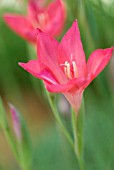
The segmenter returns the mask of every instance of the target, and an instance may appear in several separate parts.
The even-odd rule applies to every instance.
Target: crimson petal
[[[31,74],[36,77],[38,78],[38,74],[40,71],[40,66],[38,62],[38,60],[30,60],[29,62],[25,63],[23,63],[19,62],[18,64]]]
[[[45,7],[44,9],[43,5],[44,7],[43,2],[42,0],[29,0],[28,7],[28,17],[30,18],[31,22],[34,22],[32,23],[37,22],[38,22],[38,18],[37,17],[39,16],[37,15],[45,11]],[[37,24],[38,26],[38,23]]]
[[[92,74],[93,76],[92,75],[92,79],[91,81],[103,70],[108,63],[111,57],[112,57],[112,53],[114,48],[113,46],[112,48],[102,49],[95,50],[90,56],[87,63],[87,74]]]
[[[63,83],[64,83],[68,80],[67,79],[63,73],[59,65],[57,57],[58,53],[58,45],[59,45],[58,41],[57,41],[48,35],[49,34],[44,33],[38,29],[38,39],[37,43],[38,57],[39,62],[43,63],[47,68],[47,69],[51,70],[51,71],[58,81],[58,82]]]
[[[49,22],[47,24],[45,32],[47,32],[51,34],[49,35],[55,36],[59,35],[63,28],[65,23],[66,17],[66,13],[65,4],[61,1],[63,0],[56,0],[50,4],[47,8],[47,11],[46,11],[49,16]]]
[[[48,70],[45,69],[45,65],[43,69],[44,70],[41,70],[40,65],[38,61],[39,60],[31,60],[27,63],[20,63],[18,64],[31,74],[37,78],[41,79],[48,83],[51,83],[56,84],[57,82],[54,77],[52,73]]]
[[[70,62],[72,60],[74,60],[76,63],[77,68],[78,72],[78,77],[84,77],[86,73],[86,61],[84,52],[82,44],[80,37],[80,34],[77,21],[75,20],[72,26],[71,27],[64,36],[61,42],[60,43],[58,51],[59,51],[58,60],[60,64],[64,64],[66,60],[67,61]]]
[[[26,39],[27,40],[31,42],[36,42],[36,37],[32,32],[34,29],[30,22],[29,22],[28,18],[23,16],[19,15],[5,14],[4,17],[5,22],[7,23],[9,27],[13,30],[19,35]]]
[[[57,93],[62,92],[63,93],[68,92],[73,93],[79,90],[79,89],[83,90],[89,81],[88,79],[83,78],[79,78],[77,79],[73,79],[68,82],[69,83],[63,84],[46,84],[46,87],[48,91]]]

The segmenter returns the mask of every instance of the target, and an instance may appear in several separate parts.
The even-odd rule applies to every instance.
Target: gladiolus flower
[[[48,5],[47,7],[43,7],[41,1],[33,0],[29,0],[28,7],[28,15],[26,16],[9,14],[5,14],[4,17],[5,22],[7,23],[9,27],[19,35],[25,39],[31,42],[36,43],[37,35],[36,37],[35,30],[36,28],[40,28],[43,32],[50,34],[52,36],[58,36],[62,31],[65,23],[66,17],[66,11],[65,4],[61,1],[63,0],[56,0]]]
[[[86,64],[86,60],[82,44],[80,37],[80,33],[76,19],[71,27],[64,36],[60,43],[48,35],[39,30],[38,33],[38,39],[37,44],[38,48],[38,59],[36,60],[31,60],[27,63],[19,63],[19,65],[34,76],[43,80],[46,87],[49,92],[62,93],[63,93],[68,100],[71,105],[74,109],[76,113],[78,113],[81,103],[84,90],[91,82],[105,67],[108,63],[112,55],[113,50],[114,48],[100,49],[95,50],[90,56]]]

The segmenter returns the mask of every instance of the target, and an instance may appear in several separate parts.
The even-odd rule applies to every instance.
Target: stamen
[[[77,78],[78,76],[78,72],[77,67],[75,61],[72,61],[73,69],[74,73],[74,77]]]
[[[67,67],[67,74],[68,78],[70,78],[71,80],[72,76],[71,75],[70,64],[68,62]]]
[[[64,72],[67,77],[67,67],[65,65],[64,70]]]
[[[70,62],[66,61],[65,62],[64,64],[60,64],[60,66],[64,66],[64,72],[67,78],[72,79],[73,78],[77,78],[78,76],[78,72],[76,64],[75,60],[74,62],[72,56],[74,55],[72,54],[71,53],[71,58],[72,62],[68,63]]]
[[[67,60],[65,63],[65,66],[67,66],[68,62]]]

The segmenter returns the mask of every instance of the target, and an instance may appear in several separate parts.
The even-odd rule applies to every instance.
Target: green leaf
[[[30,137],[29,133],[28,128],[24,119],[21,113],[17,111],[17,109],[13,106],[11,104],[9,105],[11,113],[13,116],[12,115],[12,120],[14,125],[14,129],[16,141],[17,148],[19,156],[20,163],[20,167],[21,166],[23,170],[29,169],[31,165],[32,161],[32,146]]]
[[[19,159],[16,146],[15,140],[13,136],[10,128],[7,120],[6,113],[3,103],[1,97],[0,99],[0,125],[3,130],[3,131],[8,142],[11,147],[14,154],[17,160],[19,160]]]

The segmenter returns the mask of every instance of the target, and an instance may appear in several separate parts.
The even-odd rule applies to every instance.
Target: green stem
[[[19,165],[22,170],[30,170],[30,164],[27,163],[29,162],[25,162],[24,156],[20,147],[18,145],[18,150],[20,158],[18,161]],[[19,150],[20,150],[20,151],[19,152]]]
[[[82,104],[79,112],[77,116],[75,112],[74,111],[73,109],[72,111],[72,125],[74,137],[74,149],[78,162],[79,162],[80,170],[84,170],[83,159],[83,138],[84,122],[84,101],[82,101]]]
[[[25,161],[25,158],[23,154],[23,153],[25,154],[24,150],[21,149],[23,149],[21,145],[19,144],[21,144],[20,141],[19,141],[15,138],[13,133],[12,132],[11,128],[10,128],[6,113],[6,111],[4,107],[4,105],[1,98],[0,99],[0,125],[3,130],[5,136],[12,150],[17,161],[19,165],[22,170],[29,170],[30,168],[30,160],[27,164]],[[22,116],[21,118],[20,121],[21,119],[20,125],[21,123],[21,128],[23,127],[22,134],[23,134],[24,138],[25,140],[27,135],[27,133],[25,137],[25,130],[24,128],[25,124],[23,121],[23,126],[22,125]],[[24,141],[26,144],[27,147],[29,145],[25,142],[28,140]]]
[[[23,170],[30,170],[30,167],[29,167],[24,164],[20,164],[20,168]]]
[[[51,108],[54,116],[56,120],[64,134],[72,148],[74,149],[74,144],[72,139],[69,133],[65,127],[60,117],[55,104],[51,97],[50,98],[50,94],[47,90],[46,92],[49,102]]]
[[[11,147],[14,154],[17,160],[19,159],[17,150],[14,138],[13,137],[12,133],[10,129],[6,115],[6,113],[2,99],[0,97],[0,125],[3,130],[3,131],[8,142]]]
[[[10,131],[9,127],[6,128],[8,129],[4,129],[4,133],[7,140],[10,146],[17,161],[19,160],[19,156],[17,150],[14,139]]]

